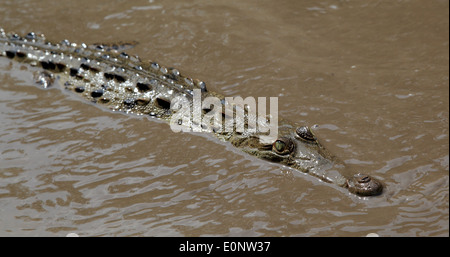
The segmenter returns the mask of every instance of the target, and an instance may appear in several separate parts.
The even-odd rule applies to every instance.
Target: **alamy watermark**
[[[170,108],[173,112],[170,122],[170,126],[173,132],[206,132],[225,133],[229,132],[250,133],[255,136],[259,137],[260,142],[264,144],[272,143],[278,137],[278,97],[270,97],[270,110],[267,116],[267,101],[266,97],[258,97],[257,100],[253,97],[247,97],[244,99],[241,97],[226,97],[222,100],[216,97],[211,96],[201,99],[202,94],[200,89],[194,89],[192,99],[188,99],[183,96],[178,96],[172,99]]]

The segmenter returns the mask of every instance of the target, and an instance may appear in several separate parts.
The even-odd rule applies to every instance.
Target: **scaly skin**
[[[89,46],[84,44],[78,45],[65,40],[55,44],[47,42],[44,36],[30,33],[23,37],[12,33],[6,34],[0,27],[0,56],[24,63],[41,71],[36,73],[36,81],[44,87],[48,87],[57,82],[66,89],[87,100],[104,106],[112,110],[148,116],[165,120],[169,122],[175,112],[170,108],[171,100],[180,96],[192,102],[195,88],[201,93],[201,99],[211,96],[218,98],[225,104],[224,95],[208,91],[205,83],[182,75],[177,69],[163,67],[154,62],[143,62],[136,56],[130,56],[125,53],[119,53],[114,46],[93,45]],[[384,188],[381,183],[368,175],[358,173],[354,174],[350,173],[347,168],[325,149],[308,127],[294,124],[284,120],[279,121],[278,138],[266,144],[260,142],[258,133],[240,133],[234,130],[230,132],[221,132],[211,123],[202,123],[200,130],[206,132],[211,132],[221,140],[229,141],[233,145],[247,153],[266,160],[284,165],[319,178],[324,181],[346,188],[352,193],[362,196],[379,195]],[[255,119],[251,114],[245,113],[245,119]],[[212,110],[202,110],[202,117]]]

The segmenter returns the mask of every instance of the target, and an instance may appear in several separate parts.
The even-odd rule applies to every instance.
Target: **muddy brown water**
[[[7,31],[44,33],[49,40],[58,41],[65,39],[79,43],[139,42],[129,53],[179,69],[184,74],[206,81],[210,89],[228,96],[278,96],[280,117],[310,125],[318,124],[317,134],[325,146],[353,169],[363,171],[381,180],[387,187],[382,196],[362,198],[293,170],[249,156],[211,136],[192,133],[173,133],[166,123],[108,111],[73,97],[57,88],[45,90],[36,87],[28,67],[0,57],[0,236],[64,236],[72,231],[82,236],[363,236],[372,232],[384,236],[449,236],[449,5],[447,1],[131,1],[0,1],[0,26]]]

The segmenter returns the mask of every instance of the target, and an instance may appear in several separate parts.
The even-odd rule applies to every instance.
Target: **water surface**
[[[361,198],[305,174],[249,156],[211,136],[192,133],[172,133],[166,123],[108,111],[80,100],[56,88],[45,90],[36,87],[29,68],[0,57],[0,236],[64,236],[71,231],[83,236],[364,236],[371,232],[384,236],[449,236],[449,1],[182,1],[10,1],[0,2],[0,26],[7,31],[44,33],[48,39],[56,42],[66,39],[79,43],[139,42],[129,53],[179,69],[182,73],[205,81],[210,89],[228,96],[279,97],[280,117],[308,125],[318,124],[317,135],[327,148],[353,169],[365,172],[383,181],[386,186],[385,194],[372,198]]]

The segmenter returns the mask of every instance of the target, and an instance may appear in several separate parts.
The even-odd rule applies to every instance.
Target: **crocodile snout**
[[[351,178],[347,180],[347,182],[348,190],[352,193],[362,196],[372,196],[381,194],[383,190],[383,185],[377,180],[368,175],[359,173],[357,174],[356,174]]]

